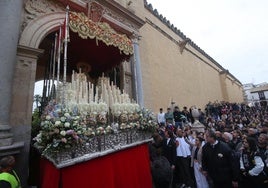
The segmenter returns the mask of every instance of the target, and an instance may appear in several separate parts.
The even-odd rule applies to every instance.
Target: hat
[[[13,167],[15,163],[15,158],[12,156],[7,156],[3,158],[0,160],[0,167],[2,168]]]

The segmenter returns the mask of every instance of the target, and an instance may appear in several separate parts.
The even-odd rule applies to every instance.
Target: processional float
[[[52,85],[54,85],[55,62],[57,61],[57,87],[55,91],[55,97],[50,99],[43,111],[39,134],[34,138],[35,142],[35,146],[41,153],[45,157],[51,161],[58,168],[69,166],[120,150],[138,145],[150,141],[152,132],[154,132],[157,126],[155,115],[150,111],[139,106],[135,101],[130,99],[129,95],[126,92],[122,91],[107,78],[102,75],[95,85],[87,80],[87,75],[80,70],[78,72],[72,71],[71,81],[67,82],[66,78],[67,68],[67,50],[69,38],[69,27],[73,32],[77,32],[79,36],[85,39],[88,38],[104,41],[107,45],[113,45],[119,48],[119,50],[128,55],[133,53],[133,49],[131,41],[124,35],[120,35],[114,32],[109,33],[108,24],[100,22],[96,23],[87,18],[83,13],[72,12],[67,8],[65,21],[63,25],[64,31],[61,26],[59,33],[55,38],[54,51],[53,62],[53,81]],[[64,46],[63,83],[60,82],[60,41],[64,37]]]

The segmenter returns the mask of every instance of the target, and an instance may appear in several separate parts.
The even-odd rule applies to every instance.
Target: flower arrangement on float
[[[157,125],[156,116],[149,109],[141,109],[139,105],[133,101],[131,101],[126,93],[121,93],[118,88],[108,85],[109,81],[101,81],[100,91],[97,88],[94,96],[93,91],[93,86],[88,89],[87,84],[83,83],[87,80],[82,75],[78,75],[67,88],[66,92],[67,96],[65,105],[51,101],[45,109],[41,118],[40,131],[38,135],[34,138],[35,142],[35,147],[39,149],[42,155],[53,158],[57,155],[61,155],[65,152],[66,156],[64,160],[70,157],[69,153],[76,153],[74,155],[79,156],[90,153],[98,152],[113,148],[119,145],[124,145],[150,138],[152,133],[157,129]],[[76,80],[82,78],[82,80]],[[86,87],[81,87],[81,85]],[[56,94],[61,96],[61,94]]]
[[[67,109],[63,109],[57,105],[51,102],[46,108],[46,112],[42,115],[39,134],[34,138],[35,142],[35,146],[45,155],[46,154],[55,152],[59,152],[66,149],[74,147],[79,144],[83,142],[85,136],[93,136],[95,133],[91,129],[86,127],[82,121],[80,114],[74,114]]]
[[[135,110],[133,110],[133,106],[129,104],[129,108],[126,108],[127,104],[123,104],[122,107],[126,111],[117,111],[116,115],[118,118],[113,121],[108,121],[108,112],[99,110],[103,108],[101,105],[96,107],[96,111],[87,110],[87,112],[78,110],[80,109],[84,110],[84,106],[71,109],[67,108],[63,108],[59,105],[52,102],[46,107],[46,113],[43,114],[39,134],[34,138],[36,147],[40,150],[43,155],[52,155],[63,151],[75,149],[77,147],[86,146],[93,138],[100,137],[110,134],[115,134],[119,135],[123,131],[138,131],[150,134],[157,130],[157,123],[155,115],[149,109],[140,109],[135,104]]]

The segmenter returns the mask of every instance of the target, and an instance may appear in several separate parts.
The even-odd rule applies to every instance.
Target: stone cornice
[[[147,18],[146,17],[146,22],[149,24],[161,33],[166,37],[177,45],[179,46],[179,42],[167,33],[160,28],[160,27],[155,24],[150,20]],[[197,58],[201,60],[201,61],[205,63],[209,66],[217,71],[219,71],[219,69],[218,69],[210,64],[202,58],[195,53],[190,50],[187,48],[184,49],[193,55]],[[222,71],[223,67],[220,67],[221,68],[220,71],[221,69]]]
[[[131,22],[137,26],[138,28],[138,29],[142,27],[143,26],[145,22],[140,18],[134,14],[129,10],[122,6],[118,3],[116,1],[106,0],[97,0],[95,1],[101,4],[106,7],[107,7],[112,10],[119,14],[121,17]]]
[[[20,45],[18,45],[17,52],[17,54],[25,57],[31,58],[35,58],[35,59],[40,56],[40,55],[44,53],[44,50],[42,49],[37,49],[26,46]]]
[[[11,145],[5,146],[0,146],[0,157],[4,156],[17,154],[21,152],[21,151],[25,145],[25,143],[23,142],[16,142]]]

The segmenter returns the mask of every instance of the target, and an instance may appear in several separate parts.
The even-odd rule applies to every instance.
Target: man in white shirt
[[[165,113],[164,113],[162,108],[160,108],[160,113],[159,111],[157,118],[159,127],[160,126],[161,128],[161,126],[165,126],[165,121],[166,123],[165,117]]]
[[[186,142],[184,137],[184,133],[182,129],[178,128],[177,131],[176,146],[177,144],[176,153],[177,151],[176,165],[175,169],[178,170],[179,178],[180,179],[179,182],[182,183],[181,187],[193,187],[194,185],[194,184],[190,171],[190,159],[191,154],[190,149],[190,145]]]

